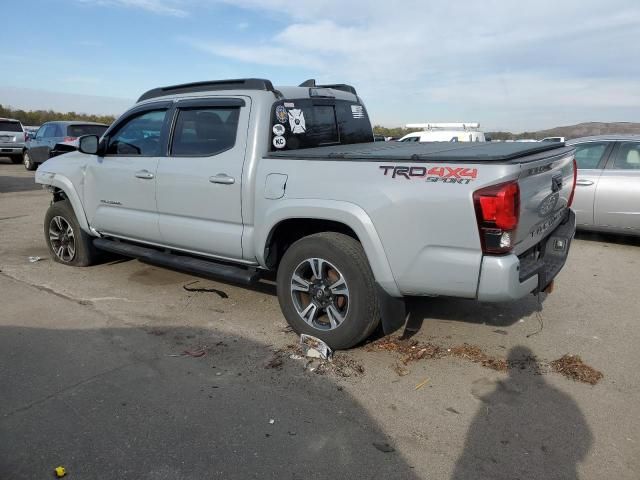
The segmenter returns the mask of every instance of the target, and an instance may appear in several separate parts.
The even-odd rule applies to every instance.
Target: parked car
[[[546,137],[539,141],[546,142],[565,142],[565,137],[560,136],[557,136],[553,137]]]
[[[0,156],[4,156],[9,157],[12,163],[20,163],[22,160],[26,142],[26,135],[23,127],[20,121],[14,119],[0,118]]]
[[[41,164],[47,160],[52,156],[69,151],[74,151],[77,147],[77,141],[79,137],[89,134],[94,134],[100,136],[106,131],[108,125],[98,123],[79,121],[52,121],[44,124],[39,128],[34,138],[28,142],[23,160],[26,170],[35,170],[39,164]]]
[[[476,123],[430,123],[406,124],[406,128],[420,128],[424,130],[410,133],[397,140],[400,142],[485,142],[485,136],[483,132],[479,130],[480,124]]]
[[[31,126],[23,125],[24,130],[26,134],[26,138],[28,142],[34,138],[35,138],[37,131],[39,128],[39,126]]]
[[[569,140],[567,144],[575,147],[578,170],[577,186],[574,204],[578,228],[582,229],[623,234],[640,235],[640,135],[600,135]]]
[[[575,218],[570,206],[575,186],[574,149],[553,143],[520,144],[402,143],[373,142],[372,126],[362,100],[351,85],[316,85],[312,79],[297,87],[274,87],[269,80],[248,79],[193,83],[149,90],[99,138],[96,134],[80,137],[79,151],[49,160],[36,172],[36,182],[47,186],[54,198],[44,218],[46,241],[54,261],[73,266],[91,265],[99,249],[141,258],[145,261],[244,284],[251,284],[267,271],[276,271],[278,297],[284,316],[296,332],[317,336],[334,348],[347,348],[364,340],[380,322],[388,333],[406,320],[403,297],[411,295],[440,295],[504,302],[547,289],[564,264],[575,229]]]

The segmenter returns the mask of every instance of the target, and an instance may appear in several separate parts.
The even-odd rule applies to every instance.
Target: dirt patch
[[[574,380],[593,385],[597,384],[603,378],[603,374],[600,371],[596,370],[583,362],[580,356],[576,355],[570,355],[566,354],[559,359],[550,362],[550,366],[552,370]]]
[[[447,353],[452,356],[472,361],[474,363],[478,363],[487,368],[502,372],[507,371],[509,366],[506,360],[502,358],[488,355],[477,346],[466,344],[452,347],[451,349],[447,349]]]
[[[285,363],[292,362],[302,365],[304,370],[319,375],[325,375],[329,374],[344,378],[364,376],[365,370],[362,364],[347,352],[340,351],[335,353],[330,360],[324,360],[316,358],[308,358],[304,356],[301,346],[298,344],[291,344],[273,352],[273,356],[265,363],[265,368],[278,370],[282,369]]]

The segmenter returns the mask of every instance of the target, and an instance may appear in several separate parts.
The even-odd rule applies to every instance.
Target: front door
[[[599,180],[612,144],[608,142],[590,142],[582,144],[575,145],[576,150],[575,157],[578,169],[577,176],[576,190],[572,207],[575,212],[577,224],[590,226],[594,224],[594,204],[596,191]]]
[[[608,227],[621,232],[640,232],[640,142],[619,142],[600,178],[595,199],[595,219],[596,225]]]
[[[49,152],[51,147],[51,143],[61,130],[60,126],[55,123],[48,123],[41,126],[38,131],[34,140],[29,143],[29,154],[33,162],[38,163],[44,163],[49,157]]]
[[[232,259],[242,259],[242,231],[241,186],[249,120],[250,98],[226,98],[216,97],[211,99],[183,100],[176,104],[173,132],[168,156],[160,158],[157,173],[157,198],[160,230],[164,243],[168,246],[203,254]]]
[[[108,235],[154,243],[161,243],[158,225],[158,218],[156,208],[156,176],[159,159],[166,153],[167,105],[163,103],[134,111],[106,133],[101,146],[104,151],[102,156],[94,155],[89,162],[86,173],[84,194],[89,224],[99,232]]]

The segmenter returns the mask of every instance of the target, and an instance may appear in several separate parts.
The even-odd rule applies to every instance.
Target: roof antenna
[[[316,87],[316,80],[314,79],[308,79],[299,85],[299,87]]]

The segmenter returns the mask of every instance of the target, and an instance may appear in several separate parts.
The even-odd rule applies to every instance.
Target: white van
[[[424,131],[409,133],[397,141],[402,142],[486,142],[484,133],[479,130],[480,124],[476,123],[434,123],[412,124],[407,124],[405,128],[422,128]]]

